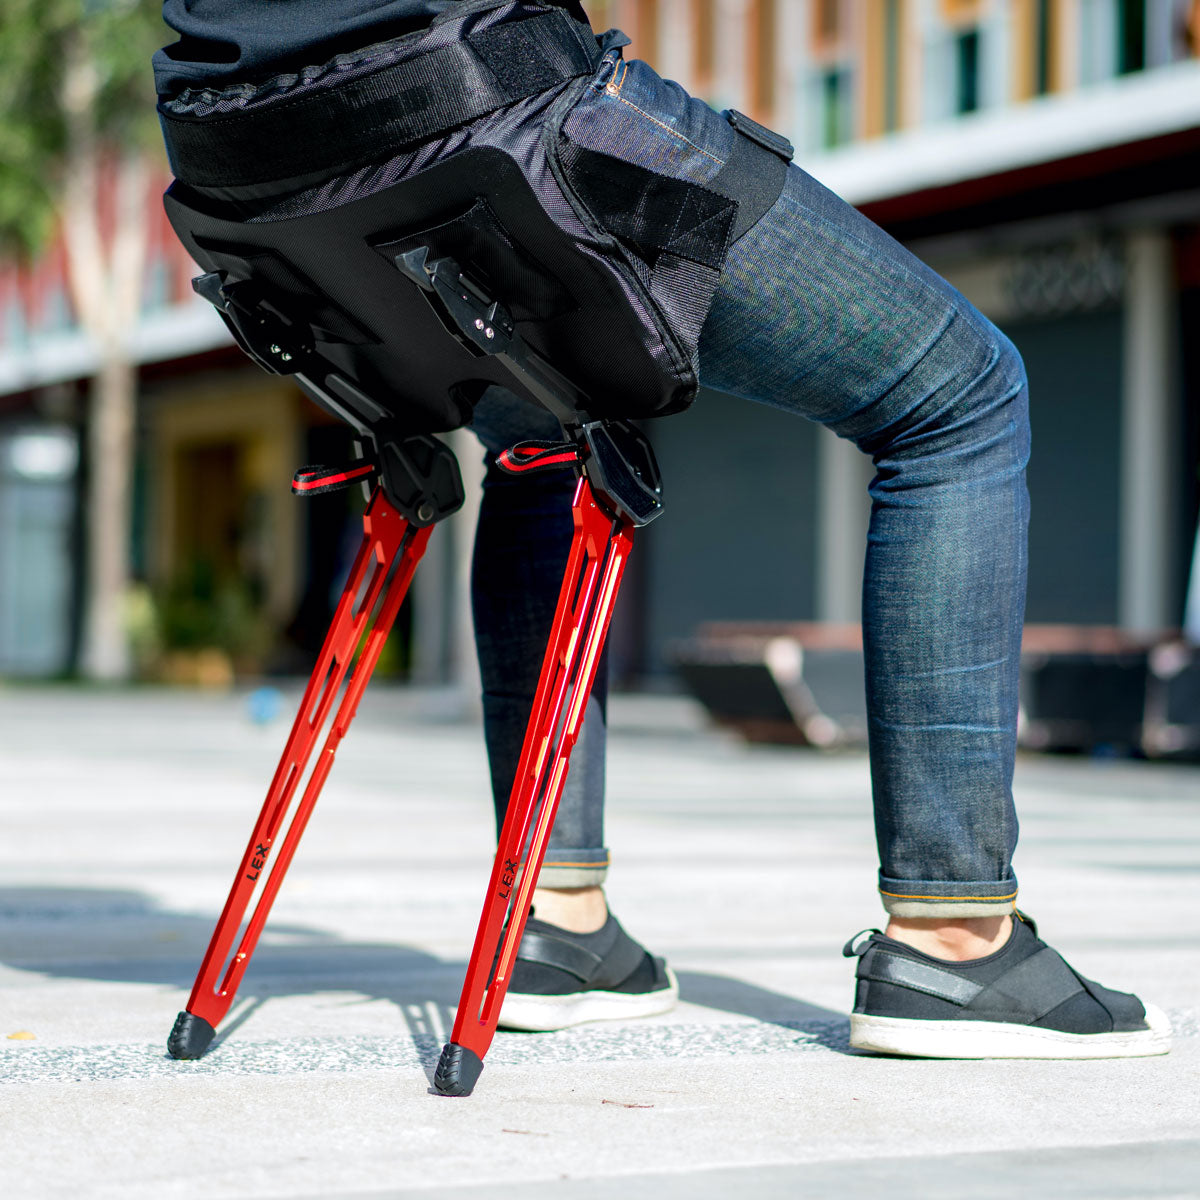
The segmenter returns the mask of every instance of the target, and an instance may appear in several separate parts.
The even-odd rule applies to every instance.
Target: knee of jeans
[[[1031,431],[1030,426],[1029,387],[1026,368],[1020,352],[1006,335],[989,322],[997,347],[997,361],[996,372],[1001,400],[998,413],[1002,418],[1008,441],[1023,468],[1029,457]]]
[[[1028,458],[1030,430],[1027,378],[1023,359],[1009,337],[967,304],[950,321],[937,343],[903,383],[904,415],[882,432],[859,443],[890,476],[889,463],[900,474],[902,462],[910,464],[902,473],[913,483],[911,464],[921,459],[933,472],[928,482],[947,482],[1023,470]]]

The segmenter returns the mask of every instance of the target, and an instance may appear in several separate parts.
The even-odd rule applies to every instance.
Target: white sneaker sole
[[[1100,1034],[1073,1034],[1048,1029],[997,1022],[923,1020],[851,1014],[850,1046],[855,1049],[915,1057],[971,1059],[998,1058],[1058,1059],[1088,1059],[1154,1056],[1168,1053],[1171,1047],[1171,1026],[1165,1014],[1155,1006],[1145,1005],[1147,1030]]]
[[[554,1031],[589,1022],[612,1020],[631,1020],[657,1015],[670,1011],[677,1004],[679,991],[677,979],[671,969],[667,966],[668,987],[651,992],[634,994],[605,991],[597,991],[545,996],[522,993],[509,993],[505,998],[498,1023],[500,1028],[532,1032]]]

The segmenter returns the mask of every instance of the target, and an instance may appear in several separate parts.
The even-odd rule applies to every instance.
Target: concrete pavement
[[[499,1034],[474,1097],[452,1101],[429,1094],[428,1078],[451,1020],[489,866],[491,827],[481,735],[445,695],[381,689],[369,693],[313,819],[221,1040],[203,1061],[183,1065],[165,1056],[165,1037],[186,996],[286,733],[286,721],[253,725],[243,697],[151,690],[120,692],[11,687],[0,690],[0,1189],[4,1197],[370,1197],[498,1194],[535,1198],[777,1196],[1200,1196],[1200,769],[1033,758],[1019,763],[1022,901],[1050,940],[1086,974],[1158,1002],[1175,1020],[1177,1048],[1166,1058],[1112,1062],[919,1062],[850,1055],[846,1043],[852,969],[839,950],[853,931],[878,923],[866,758],[747,747],[710,731],[684,701],[620,698],[613,706],[609,825],[612,906],[629,929],[676,966],[685,1002],[664,1018],[539,1035]]]

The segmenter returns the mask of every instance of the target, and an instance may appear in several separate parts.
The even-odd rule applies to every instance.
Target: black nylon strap
[[[172,169],[181,182],[204,187],[234,187],[350,166],[384,156],[405,145],[417,143],[591,71],[599,61],[599,50],[593,38],[562,9],[517,21],[500,23],[466,40],[454,42],[389,65],[369,75],[280,102],[204,118],[188,117],[159,108]]]

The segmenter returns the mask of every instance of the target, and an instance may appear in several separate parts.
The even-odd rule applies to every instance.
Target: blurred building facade
[[[220,638],[237,647],[260,622],[278,629],[294,621],[306,580],[304,513],[291,502],[287,484],[304,451],[310,428],[323,429],[322,419],[291,383],[268,377],[242,359],[207,303],[194,294],[189,283],[197,268],[178,243],[157,200],[147,212],[149,247],[140,318],[127,345],[140,370],[133,526],[130,531],[134,575],[182,643]],[[95,349],[73,319],[62,247],[58,244],[32,264],[0,264],[0,675],[56,675],[70,670],[77,654],[83,597],[86,382],[98,363]],[[242,627],[204,630],[222,622]]]
[[[1029,619],[1156,629],[1181,624],[1200,494],[1200,4],[1195,0],[591,0],[593,25],[625,28],[637,54],[718,108],[737,107],[794,139],[798,163],[893,233],[948,278],[1014,339],[1029,366],[1034,421]],[[264,376],[243,360],[186,281],[194,271],[156,210],[143,316],[131,342],[142,369],[134,548],[135,570],[164,604],[236,578],[250,607],[289,645],[306,649],[319,636],[353,530],[353,511],[336,500],[294,502],[287,487],[294,466],[343,454],[345,436],[286,382]],[[642,537],[615,632],[616,657],[625,676],[661,671],[669,643],[705,619],[857,619],[870,464],[823,430],[759,407],[706,392],[689,412],[651,426],[668,488],[668,514]],[[58,250],[30,268],[0,267],[0,673],[53,673],[70,666],[78,620],[82,386],[95,357],[72,322]],[[465,574],[470,514],[434,541],[413,608],[415,669],[425,679],[461,676],[465,668]],[[468,435],[454,435],[468,474],[478,456]],[[186,603],[172,619],[187,632]]]

